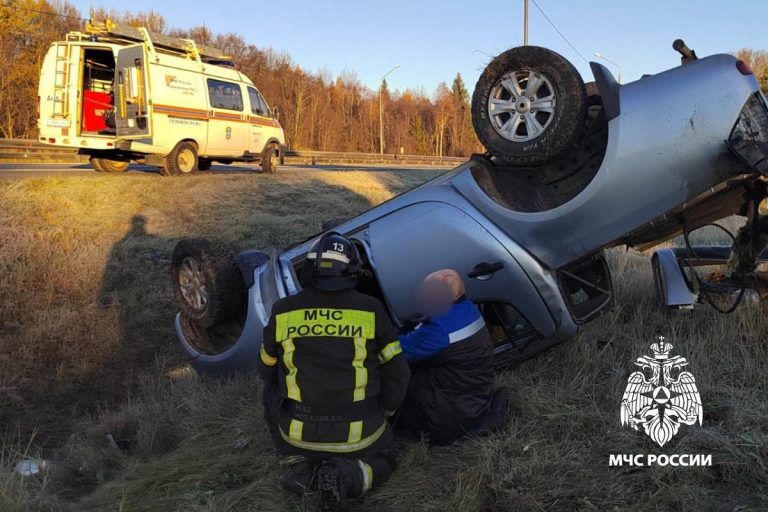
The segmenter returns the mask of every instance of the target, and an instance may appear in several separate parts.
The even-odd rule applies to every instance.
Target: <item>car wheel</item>
[[[184,239],[176,245],[172,257],[172,281],[175,296],[181,308],[182,314],[204,327],[208,327],[237,318],[242,312],[246,302],[246,290],[233,252],[224,245],[204,238]]]
[[[267,173],[272,174],[276,172],[279,161],[278,153],[274,145],[270,145],[265,148],[262,158],[261,165],[264,172]]]
[[[587,116],[589,116],[589,109],[596,107],[602,107],[602,98],[596,83],[594,82],[589,82],[585,84],[585,89],[587,97],[586,104],[587,112]]]
[[[198,158],[198,162],[197,169],[200,171],[210,171],[212,166],[212,160],[205,158]]]
[[[510,49],[496,57],[484,70],[477,83],[472,100],[472,119],[475,130],[480,141],[490,153],[505,163],[517,166],[541,165],[552,160],[574,144],[584,126],[586,106],[586,93],[585,86],[578,72],[571,63],[557,53],[541,47],[527,46]]]
[[[120,172],[125,172],[128,168],[130,162],[124,161],[112,160],[100,158],[92,158],[91,161],[96,171],[101,172],[109,172],[113,173]]]
[[[189,175],[198,169],[198,164],[197,147],[195,143],[188,141],[183,141],[178,143],[168,155],[164,158],[164,175]]]

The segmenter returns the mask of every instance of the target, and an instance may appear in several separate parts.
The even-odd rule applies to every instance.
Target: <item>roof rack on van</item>
[[[102,38],[113,39],[129,42],[146,42],[157,48],[161,48],[170,51],[184,54],[189,57],[195,59],[199,57],[203,62],[222,65],[232,65],[232,57],[215,48],[196,44],[193,40],[168,36],[151,32],[145,28],[116,23],[108,19],[102,22],[91,20],[86,25],[86,33]]]

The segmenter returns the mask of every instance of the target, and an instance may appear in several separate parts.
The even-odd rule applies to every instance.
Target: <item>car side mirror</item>
[[[272,114],[275,119],[279,119],[280,115],[279,107],[278,106],[274,106],[272,109]]]

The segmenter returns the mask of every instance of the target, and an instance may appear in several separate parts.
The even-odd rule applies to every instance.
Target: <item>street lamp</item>
[[[384,146],[383,123],[383,107],[382,96],[384,81],[387,76],[394,71],[399,68],[400,68],[400,64],[397,64],[389,71],[382,76],[380,81],[379,94],[380,120],[380,154],[383,155],[384,151]]]
[[[613,65],[617,68],[617,72],[618,74],[617,79],[619,84],[621,84],[621,66],[605,57],[602,53],[598,52],[595,52],[594,55],[599,58],[600,58]]]

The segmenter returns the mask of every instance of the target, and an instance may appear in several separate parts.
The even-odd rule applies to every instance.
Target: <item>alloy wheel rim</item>
[[[205,282],[205,278],[200,264],[196,258],[192,257],[185,257],[179,268],[179,285],[182,296],[186,303],[192,308],[197,311],[203,311],[207,305],[208,299],[208,291]]]
[[[492,126],[499,135],[508,140],[515,142],[528,142],[541,136],[552,122],[557,101],[555,90],[547,76],[537,71],[531,70],[519,70],[505,74],[492,89],[488,101],[488,111]]]

